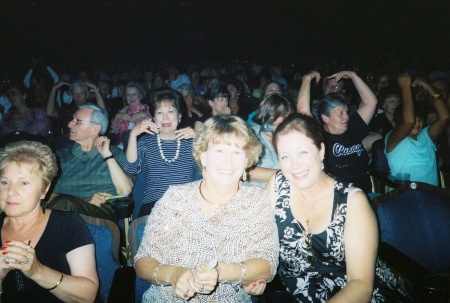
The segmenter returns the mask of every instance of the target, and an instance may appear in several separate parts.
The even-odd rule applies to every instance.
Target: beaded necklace
[[[161,142],[160,136],[161,135],[157,134],[157,141],[160,154],[161,158],[167,163],[171,163],[177,160],[179,155],[180,148],[181,142],[181,140],[177,140],[177,147],[175,156],[171,159],[170,160],[165,157],[162,147]]]

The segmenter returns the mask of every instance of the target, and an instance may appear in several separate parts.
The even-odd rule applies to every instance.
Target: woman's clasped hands
[[[2,246],[0,249],[2,252],[2,257],[0,265],[3,270],[0,273],[0,279],[4,278],[10,270],[16,269],[22,271],[26,277],[31,278],[35,273],[39,271],[39,267],[42,267],[41,263],[37,260],[34,248],[26,242],[13,240],[11,241],[6,241],[6,246]]]
[[[211,269],[207,268],[208,266],[208,262],[205,262],[198,266],[192,269],[187,269],[182,273],[177,275],[175,272],[172,278],[172,285],[174,289],[177,296],[185,300],[187,300],[193,297],[197,294],[210,294],[215,289],[218,282],[219,276],[218,272],[215,268]]]

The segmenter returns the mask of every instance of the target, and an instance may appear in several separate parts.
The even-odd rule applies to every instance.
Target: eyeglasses
[[[99,123],[92,121],[88,120],[84,120],[80,119],[74,117],[71,121],[73,124],[73,125],[77,125],[80,122],[87,122],[95,124],[99,124]]]

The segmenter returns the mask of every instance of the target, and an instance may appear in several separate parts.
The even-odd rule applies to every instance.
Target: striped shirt
[[[145,178],[145,186],[143,196],[143,203],[155,202],[161,198],[170,185],[182,184],[190,182],[194,180],[194,173],[196,164],[193,155],[192,149],[193,143],[192,139],[181,140],[180,149],[178,157],[174,162],[168,163],[163,160],[158,147],[157,136],[153,135],[145,135],[139,140],[137,149],[138,153],[137,160],[133,163],[126,161],[125,170],[128,174],[132,175],[143,174]],[[165,158],[169,160],[174,159],[177,148],[177,140],[161,140],[161,145]],[[132,189],[136,191],[141,189]]]

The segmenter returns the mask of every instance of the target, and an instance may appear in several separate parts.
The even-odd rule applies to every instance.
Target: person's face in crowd
[[[227,87],[227,89],[230,93],[230,100],[237,100],[238,96],[238,90],[234,85],[228,84]]]
[[[175,67],[171,66],[170,66],[167,71],[168,72],[168,76],[169,80],[176,80],[178,77],[178,71]]]
[[[320,151],[314,143],[312,139],[301,133],[296,131],[292,131],[279,137],[277,143],[278,157],[282,172],[291,183],[296,187],[300,189],[311,189],[316,185],[322,171],[321,166],[324,156],[324,146],[322,143]]]
[[[10,101],[12,106],[18,107],[24,104],[26,98],[26,94],[22,94],[22,92],[16,88],[12,87],[8,90],[8,97]]]
[[[419,133],[423,128],[424,124],[424,120],[420,117],[416,117],[416,122],[412,130],[411,131],[409,136],[413,138],[417,138],[417,136]]]
[[[87,93],[83,86],[76,86],[72,88],[72,93],[73,99],[76,105],[80,105],[86,102],[87,100]]]
[[[201,154],[201,162],[206,171],[205,180],[211,180],[215,183],[225,186],[229,186],[234,184],[239,181],[245,169],[247,160],[246,153],[242,148],[232,144],[231,145],[223,143],[215,143],[211,140],[208,144],[208,149]]]
[[[348,114],[348,108],[345,104],[345,106],[339,106],[332,109],[330,113],[329,117],[323,114],[322,113],[322,118],[326,126],[328,132],[332,134],[341,134],[345,132],[347,130],[348,126],[349,115]]]
[[[185,102],[188,108],[192,106],[193,104],[193,95],[190,91],[186,90],[185,91],[181,91],[181,95],[182,95]]]
[[[377,85],[378,91],[383,88],[389,85],[390,83],[389,78],[385,75],[381,75],[383,76],[380,76],[377,82]]]
[[[337,81],[336,80],[335,78],[325,79],[324,91],[324,95],[327,95],[331,93],[338,93],[343,91],[343,84]]]
[[[106,83],[101,83],[99,87],[99,90],[101,94],[104,99],[108,98],[109,95],[110,97],[110,86]]]
[[[243,83],[245,83],[243,84],[247,83],[248,78],[247,74],[243,73],[245,74],[238,75],[237,78],[239,80]]]
[[[147,71],[146,73],[145,71],[144,78],[146,83],[151,83],[153,79],[153,73],[151,71]]]
[[[385,113],[390,114],[388,115],[393,115],[396,109],[400,103],[400,99],[399,96],[393,95],[392,96],[388,96],[384,101],[383,110],[384,108]]]
[[[74,115],[72,120],[68,123],[69,133],[69,139],[78,143],[86,142],[98,136],[100,129],[100,125],[95,123],[91,122],[92,109],[82,108],[77,111]]]
[[[155,75],[154,79],[154,83],[153,84],[154,88],[159,88],[163,87],[164,83],[164,80],[162,76],[160,75]]]
[[[214,100],[209,100],[209,104],[212,108],[213,115],[220,114],[228,105],[228,99],[225,97],[223,97],[219,96],[219,97],[214,98]]]
[[[279,95],[281,95],[281,90],[280,86],[276,83],[270,83],[266,88],[266,89],[264,93],[264,97],[265,97],[270,94],[275,93]]]
[[[200,77],[199,73],[196,71],[194,71],[190,73],[189,78],[192,84],[195,85],[199,83]]]
[[[117,86],[117,84],[120,80],[120,74],[116,72],[116,73],[113,74],[111,80],[112,78],[112,82],[116,84]]]
[[[271,74],[272,78],[280,78],[281,76],[281,72],[280,68],[276,67],[271,69]]]
[[[265,76],[260,76],[259,81],[259,86],[262,87],[269,81]]]
[[[90,82],[90,77],[88,72],[83,70],[84,71],[80,71],[78,75],[80,80],[84,83],[86,82]]]
[[[14,162],[10,162],[5,168],[0,177],[0,209],[10,217],[24,216],[32,212],[39,206],[40,200],[45,198],[45,194],[49,188],[44,189],[42,177],[31,172],[31,167],[25,163],[20,165]]]
[[[154,121],[156,125],[160,128],[161,134],[166,134],[171,135],[177,128],[180,121],[181,117],[176,108],[172,105],[170,101],[162,101],[159,106],[156,110],[154,114]]]
[[[138,88],[134,87],[128,87],[126,90],[126,95],[127,103],[132,107],[134,107],[141,103],[140,96]]]
[[[48,97],[47,91],[46,90],[44,84],[40,83],[37,83],[34,87],[33,92],[34,98],[37,104],[43,105],[46,104]]]

